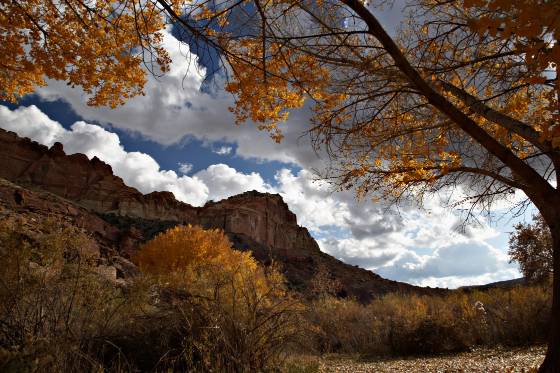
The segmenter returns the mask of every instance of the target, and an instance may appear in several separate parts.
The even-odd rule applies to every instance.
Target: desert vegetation
[[[0,275],[0,370],[24,372],[47,371],[224,371],[267,371],[282,364],[282,359],[301,331],[299,327],[304,306],[287,291],[282,275],[272,266],[265,269],[259,266],[249,253],[234,251],[222,231],[215,230],[206,231],[196,227],[176,227],[156,237],[142,248],[137,258],[142,274],[124,284],[110,281],[104,274],[93,249],[96,243],[79,229],[48,220],[32,231],[25,220],[3,219],[0,224],[2,269]]]
[[[510,247],[509,254],[512,261],[519,263],[520,269],[527,280],[535,282],[550,280],[553,274],[553,256],[552,237],[549,229],[541,215],[535,215],[532,219],[532,223],[524,224],[520,223],[515,226],[515,230],[511,233],[509,244]]]
[[[109,371],[122,372],[145,371],[218,371],[222,372],[285,371],[316,371],[322,367],[315,359],[303,363],[297,356],[351,355],[369,359],[385,359],[389,357],[459,352],[498,346],[529,346],[545,342],[551,297],[549,284],[538,283],[530,286],[484,291],[457,291],[445,296],[420,296],[409,294],[394,294],[377,299],[366,305],[351,299],[338,299],[324,281],[326,269],[319,269],[312,290],[306,294],[296,293],[287,288],[280,269],[273,263],[264,268],[247,252],[235,251],[222,231],[188,226],[173,227],[143,245],[134,259],[142,274],[122,282],[115,282],[105,276],[95,241],[80,229],[51,218],[39,223],[13,218],[4,218],[0,223],[0,348],[0,370],[14,372],[59,371]]]
[[[465,208],[467,220],[476,220],[479,212],[491,212],[495,202],[521,190],[539,212],[550,233],[550,266],[553,270],[551,315],[560,315],[560,147],[559,94],[560,35],[559,1],[546,0],[421,0],[407,2],[398,30],[386,30],[381,19],[382,6],[393,1],[323,0],[295,1],[228,0],[218,1],[149,0],[145,1],[16,0],[2,2],[0,57],[0,99],[15,102],[53,79],[81,89],[89,105],[115,108],[144,93],[148,73],[158,76],[169,72],[172,61],[164,42],[163,30],[170,27],[200,57],[210,57],[214,70],[222,75],[225,90],[235,97],[231,109],[237,123],[249,122],[279,142],[283,139],[283,126],[292,111],[311,108],[309,132],[315,149],[328,155],[330,161],[321,174],[338,190],[353,189],[358,197],[368,196],[387,204],[421,203],[437,192],[464,194],[448,206]],[[75,309],[83,272],[88,269],[82,256],[65,254],[55,260],[58,270],[46,270],[42,259],[32,254],[31,268],[17,267],[26,261],[14,260],[16,270],[6,272],[8,308],[21,309],[19,291],[68,294],[56,299],[64,304],[52,309]],[[219,290],[200,294],[206,305],[228,309],[226,318],[237,315],[237,302],[224,306],[223,293],[242,297],[237,287],[246,285],[239,275],[212,260],[213,266],[224,269],[224,277],[212,278],[196,265],[195,274]],[[173,307],[186,284],[181,285],[183,269],[171,268],[168,279],[146,267],[148,309],[163,307],[158,292],[170,293]],[[560,319],[549,316],[548,350],[540,372],[560,371]],[[264,278],[271,282],[276,275],[242,270],[254,277],[253,294],[265,291],[266,299],[277,296],[276,285],[257,285]],[[42,339],[46,312],[41,303],[34,314],[41,327],[23,327],[15,340],[27,340],[23,334]],[[71,336],[73,317],[56,317],[46,329]],[[430,315],[440,311],[429,302],[415,299],[411,308]],[[458,304],[454,309],[475,299],[446,299]],[[84,291],[84,297],[102,290]],[[22,326],[29,322],[25,311]],[[60,320],[66,320],[61,333]],[[193,361],[206,361],[199,355]],[[523,209],[524,203],[511,205]]]
[[[547,330],[550,291],[545,287],[536,285],[529,287],[520,287],[509,289],[494,289],[482,292],[476,291],[470,292],[458,291],[446,296],[388,295],[364,306],[353,300],[328,297],[313,301],[309,309],[308,318],[310,324],[316,327],[314,335],[315,344],[321,352],[355,354],[366,356],[397,356],[445,353],[465,351],[481,346],[520,346],[544,343]]]

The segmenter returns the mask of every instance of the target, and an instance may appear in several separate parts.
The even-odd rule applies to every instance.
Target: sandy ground
[[[370,361],[361,361],[349,357],[333,356],[320,359],[319,372],[345,372],[360,373],[365,372],[392,373],[439,372],[443,373],[492,372],[514,373],[521,372],[534,372],[536,367],[542,362],[545,352],[545,347],[532,347],[519,349],[481,349],[466,353],[433,357],[423,357]]]

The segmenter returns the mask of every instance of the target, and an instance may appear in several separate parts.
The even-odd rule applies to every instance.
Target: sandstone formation
[[[83,154],[66,155],[61,143],[55,143],[50,149],[26,138],[20,138],[14,133],[0,130],[0,177],[27,187],[44,190],[75,202],[84,207],[99,213],[134,217],[151,220],[175,221],[182,223],[198,224],[207,227],[221,228],[228,232],[245,235],[275,251],[318,251],[318,246],[306,229],[298,226],[295,214],[292,213],[279,195],[249,192],[217,202],[212,202],[201,208],[194,207],[176,200],[171,192],[154,192],[144,195],[137,190],[124,184],[123,180],[113,174],[111,167],[95,157],[90,160]]]
[[[95,157],[90,160],[83,154],[66,155],[61,144],[57,142],[51,149],[25,138],[20,138],[14,133],[0,130],[0,176],[22,187],[3,182],[0,192],[0,200],[16,209],[25,206],[47,210],[54,209],[63,215],[66,210],[71,218],[81,220],[84,227],[98,238],[105,252],[114,251],[113,256],[120,259],[112,261],[118,273],[136,271],[127,260],[142,241],[175,224],[198,224],[208,228],[221,228],[229,235],[235,247],[242,250],[251,250],[256,258],[265,263],[276,261],[282,266],[289,282],[295,289],[306,290],[319,268],[326,268],[331,279],[340,284],[339,295],[356,297],[364,301],[385,293],[399,291],[425,292],[422,288],[384,279],[369,271],[346,264],[322,252],[306,228],[298,226],[296,217],[279,195],[255,192],[248,192],[217,202],[210,202],[202,207],[194,207],[176,200],[171,192],[155,192],[144,195],[137,190],[124,184],[123,180],[113,174],[111,167]],[[102,268],[110,275],[114,272],[112,268]]]
[[[124,184],[122,179],[114,175],[111,167],[96,157],[90,160],[83,154],[65,155],[62,144],[56,143],[50,148],[27,139],[18,137],[15,133],[0,130],[0,177],[34,188],[45,190],[70,200],[77,202],[81,205],[94,211],[142,217],[150,219],[156,219],[186,221],[192,220],[197,211],[191,206],[177,201],[171,192],[155,192],[144,195],[137,190]]]
[[[26,189],[0,178],[0,219],[16,219],[18,224],[22,224],[25,231],[32,236],[41,233],[45,219],[49,219],[58,226],[73,226],[84,230],[93,238],[87,247],[82,247],[90,258],[97,258],[99,273],[108,279],[117,283],[122,282],[125,277],[131,277],[138,273],[137,267],[124,258],[120,257],[117,244],[123,232],[86,209],[51,193],[39,191],[33,191]]]

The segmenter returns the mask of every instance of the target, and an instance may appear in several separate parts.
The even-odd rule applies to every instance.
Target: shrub
[[[169,360],[169,364],[182,364],[184,369],[195,369],[225,371],[263,371],[280,365],[280,361],[300,331],[297,325],[301,306],[289,293],[285,287],[283,277],[273,266],[266,269],[259,267],[249,252],[240,252],[232,249],[231,244],[221,230],[204,230],[199,227],[179,226],[157,236],[141,248],[136,259],[142,272],[153,277],[156,294],[155,304],[161,310],[166,310],[180,316],[182,321],[180,329],[182,344],[177,353]]]
[[[544,343],[548,334],[549,314],[551,299],[551,287],[547,283],[525,287],[522,286],[507,290],[499,289],[494,289],[484,292],[476,292],[468,296],[472,302],[479,302],[483,308],[480,313],[480,320],[484,330],[481,334],[481,339],[487,344],[499,344],[512,346],[527,345],[537,343]]]
[[[548,315],[551,298],[550,290],[544,285],[509,289],[495,289],[485,292],[468,292],[456,291],[446,296],[389,295],[375,300],[370,305],[363,305],[353,300],[343,300],[327,297],[314,301],[307,311],[306,316],[310,323],[315,325],[314,339],[316,348],[322,352],[359,353],[363,355],[396,355],[427,354],[462,351],[467,350],[477,345],[506,345],[513,346],[542,343],[547,335]]]
[[[532,224],[524,224],[520,223],[515,225],[515,231],[510,234],[509,245],[510,246],[509,253],[512,262],[518,262],[520,266],[521,271],[526,279],[530,281],[545,281],[551,278],[553,271],[553,251],[551,231],[541,215],[534,215]]]
[[[369,312],[366,307],[353,300],[342,299],[338,299],[334,297],[321,297],[310,305],[309,309],[306,315],[308,322],[315,327],[311,329],[311,335],[314,341],[316,350],[322,353],[334,352],[349,353],[363,352],[374,346],[379,347],[383,345],[381,340],[377,340],[378,336],[374,331],[375,315]]]
[[[102,365],[97,349],[115,324],[121,323],[124,317],[119,319],[116,310],[123,309],[127,301],[121,292],[96,272],[96,259],[93,241],[80,230],[56,220],[48,219],[41,223],[32,224],[24,219],[0,219],[0,309],[0,371],[86,371],[98,369]]]

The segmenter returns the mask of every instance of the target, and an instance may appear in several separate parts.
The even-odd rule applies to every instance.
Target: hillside
[[[280,195],[255,192],[248,192],[217,202],[210,202],[202,207],[195,207],[176,200],[171,192],[155,192],[144,195],[137,190],[124,184],[123,180],[113,174],[111,167],[95,157],[91,160],[82,154],[66,155],[61,144],[57,143],[50,148],[0,129],[0,178],[6,179],[0,182],[0,205],[4,214],[32,215],[36,218],[53,215],[82,227],[91,232],[99,244],[103,265],[107,265],[119,277],[124,277],[135,271],[129,260],[141,242],[170,227],[179,224],[200,225],[207,228],[221,228],[227,233],[237,249],[252,251],[256,259],[265,264],[275,261],[280,264],[291,287],[297,290],[306,289],[314,276],[320,268],[326,269],[328,278],[341,284],[337,295],[344,297],[349,296],[366,302],[377,296],[393,292],[433,293],[441,291],[422,288],[382,278],[370,271],[346,264],[321,251],[307,229],[298,225],[296,216],[290,210]],[[123,270],[123,262],[128,269]]]

